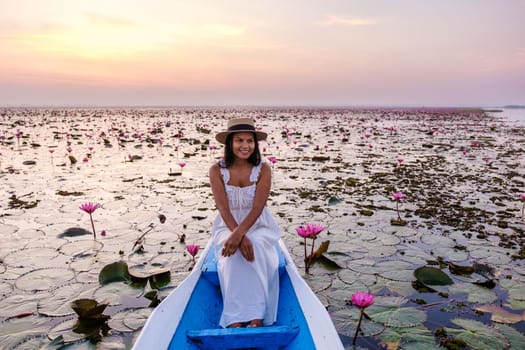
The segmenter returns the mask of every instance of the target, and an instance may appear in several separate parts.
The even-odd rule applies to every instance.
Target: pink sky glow
[[[236,105],[411,106],[494,106],[508,104],[525,104],[525,0],[491,1],[485,0],[401,1],[349,1],[345,0],[287,1],[159,1],[118,0],[114,1],[21,0],[17,1],[0,0],[0,106],[117,106]]]

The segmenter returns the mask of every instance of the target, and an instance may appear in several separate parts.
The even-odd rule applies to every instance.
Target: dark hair
[[[233,137],[234,133],[229,133],[225,141],[224,156],[223,162],[220,162],[221,167],[227,167],[231,166],[234,162],[235,158],[233,151]],[[248,159],[249,163],[255,166],[259,165],[261,161],[261,156],[258,143],[257,136],[255,132],[252,133],[254,140],[254,150]]]

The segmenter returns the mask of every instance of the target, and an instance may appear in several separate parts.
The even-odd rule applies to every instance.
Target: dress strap
[[[250,177],[250,181],[253,182],[257,182],[258,178],[261,168],[262,162],[252,168],[252,171]]]
[[[224,184],[226,184],[228,183],[230,178],[230,174],[228,168],[222,168],[221,166],[220,171],[223,178]]]
[[[220,160],[219,162],[219,166],[220,172],[223,178],[224,184],[226,184],[229,182],[230,176],[229,169],[227,168],[225,163],[224,160]]]

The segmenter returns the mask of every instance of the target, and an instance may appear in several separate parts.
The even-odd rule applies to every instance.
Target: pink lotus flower
[[[392,193],[392,197],[396,202],[396,209],[398,216],[398,221],[402,221],[401,220],[399,209],[399,201],[400,201],[405,198],[405,195],[403,193],[399,192],[394,192],[396,193]]]
[[[295,228],[298,235],[304,238],[305,238],[309,237],[310,233],[307,232],[305,228],[306,227],[300,226]]]
[[[365,292],[360,292],[362,291],[352,294],[351,298],[352,304],[358,306],[360,309],[360,316],[354,337],[353,341],[353,345],[355,345],[358,334],[361,324],[364,313],[364,309],[369,306],[373,304],[374,300],[374,296],[372,294]]]
[[[188,252],[192,257],[193,261],[195,261],[195,257],[200,249],[200,245],[188,245],[187,244],[186,249]]]
[[[179,162],[178,164],[181,168],[181,172],[182,170],[186,165],[186,163],[184,162]]]
[[[99,204],[95,203],[88,202],[83,204],[79,207],[79,208],[89,214],[92,214],[95,210],[99,208]]]
[[[357,292],[353,294],[352,294],[351,298],[352,304],[357,306],[361,308],[365,308],[373,304],[374,300],[374,296],[372,294],[365,292]]]
[[[296,231],[299,236],[303,237],[304,241],[304,250],[305,272],[308,273],[309,269],[313,262],[313,256],[316,236],[325,229],[325,226],[318,224],[307,224],[307,225],[296,227]],[[313,239],[312,240],[311,254],[308,257],[307,252],[307,238]]]
[[[399,192],[394,192],[396,193],[392,193],[392,198],[397,201],[404,199],[406,197],[403,193]]]
[[[94,239],[96,240],[96,233],[93,220],[92,218],[92,214],[98,207],[99,209],[99,204],[95,203],[88,202],[83,204],[79,207],[79,208],[89,214],[93,232]]]

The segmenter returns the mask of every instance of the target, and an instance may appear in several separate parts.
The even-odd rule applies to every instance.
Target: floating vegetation
[[[438,285],[449,285],[454,283],[450,277],[445,273],[441,270],[433,267],[425,266],[417,268],[414,272],[414,275],[419,282],[425,285],[435,286]]]
[[[0,177],[6,193],[0,216],[3,240],[0,250],[0,344],[9,349],[38,348],[93,349],[86,333],[77,333],[70,301],[87,298],[107,305],[109,333],[96,331],[99,349],[126,349],[155,306],[186,277],[192,264],[184,242],[205,246],[216,211],[208,181],[208,169],[223,153],[213,142],[213,133],[223,128],[223,113],[253,116],[261,127],[276,131],[260,147],[272,170],[272,189],[268,204],[282,227],[284,240],[299,269],[305,269],[304,239],[296,235],[295,228],[308,222],[323,222],[329,247],[316,244],[305,279],[328,308],[345,345],[350,345],[360,313],[346,303],[354,292],[365,290],[375,295],[377,301],[366,310],[356,348],[365,348],[368,341],[388,349],[432,349],[449,345],[476,348],[518,348],[524,343],[525,271],[522,264],[525,253],[524,189],[523,127],[513,126],[475,110],[461,111],[433,109],[272,109],[68,109],[3,109],[0,116],[1,150]],[[94,242],[91,222],[77,210],[87,200],[101,204],[94,217],[99,235]],[[394,202],[390,195],[403,192],[406,199]]]

